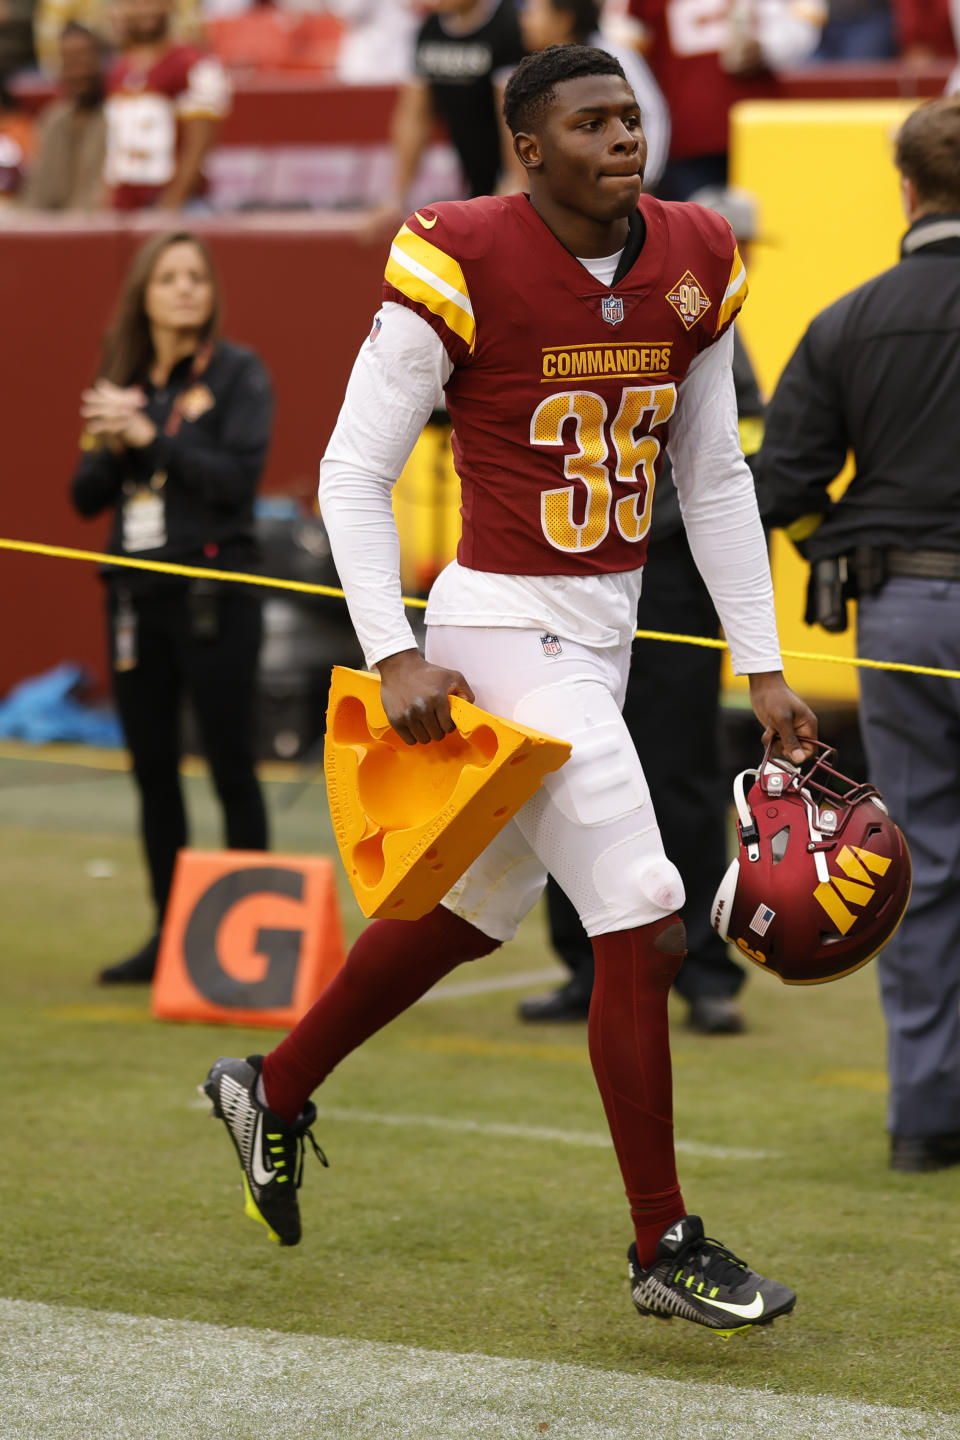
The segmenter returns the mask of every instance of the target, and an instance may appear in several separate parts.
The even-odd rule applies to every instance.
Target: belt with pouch
[[[960,552],[941,551],[920,549],[912,551],[890,550],[885,551],[886,569],[888,576],[910,577],[937,580],[960,581]]]

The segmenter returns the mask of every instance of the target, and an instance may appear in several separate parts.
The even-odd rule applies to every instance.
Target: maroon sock
[[[441,905],[417,921],[376,920],[358,937],[341,969],[316,1002],[283,1041],[264,1059],[263,1074],[264,1091],[270,1108],[289,1124],[298,1116],[311,1093],[345,1056],[411,1005],[461,962],[479,958],[498,948],[499,943]]]
[[[625,1185],[635,1229],[639,1263],[646,1269],[653,1263],[658,1238],[671,1223],[686,1214],[676,1174],[672,1116],[672,1083],[667,1010],[668,994],[685,950],[685,933],[678,915],[673,915],[653,924],[594,937],[595,979],[588,1024],[590,1055]]]

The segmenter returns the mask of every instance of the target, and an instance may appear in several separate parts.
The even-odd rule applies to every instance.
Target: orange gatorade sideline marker
[[[307,1011],[344,962],[344,948],[335,888],[334,862],[328,858],[245,851],[203,851],[184,849],[179,852],[161,937],[157,969],[151,992],[151,1012],[160,1019],[289,1028]]]
[[[493,715],[456,696],[450,696],[451,714],[458,729],[440,741],[408,747],[390,727],[381,702],[378,676],[338,666],[333,671],[327,717],[325,765],[331,819],[343,862],[359,906],[365,915],[416,920],[434,907],[504,825],[536,791],[547,773],[561,768],[571,753],[570,744]]]

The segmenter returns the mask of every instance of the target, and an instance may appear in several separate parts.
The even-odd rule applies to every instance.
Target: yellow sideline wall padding
[[[559,769],[570,756],[570,744],[496,716],[452,695],[451,713],[458,730],[429,745],[407,746],[391,728],[381,702],[379,676],[337,666],[333,671],[327,719],[325,764],[331,820],[348,879],[364,915],[415,920],[434,907],[479,854],[538,787],[547,773]]]
[[[761,243],[751,246],[746,257],[751,292],[738,324],[767,397],[813,316],[834,300],[897,262],[900,239],[907,227],[900,204],[898,175],[893,163],[893,136],[916,101],[752,101],[735,106],[731,116],[731,183],[755,194],[759,207]],[[808,567],[781,532],[773,536],[771,558],[782,647],[853,656],[855,612],[850,606],[851,628],[840,636],[803,624]],[[793,661],[786,666],[790,684],[810,702],[857,700],[857,672],[850,667]],[[727,688],[746,688],[746,681],[734,679],[725,656],[724,683]]]
[[[430,423],[424,429],[394,489],[393,505],[401,546],[401,581],[404,593],[426,593],[436,576],[455,555],[460,536],[460,482],[453,460],[450,423]]]

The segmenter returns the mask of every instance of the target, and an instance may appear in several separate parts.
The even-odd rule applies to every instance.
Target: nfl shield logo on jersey
[[[544,654],[548,656],[554,656],[562,653],[562,645],[557,635],[544,633],[540,637],[541,644]]]
[[[620,324],[624,318],[624,312],[623,299],[611,294],[601,300],[601,313],[603,320],[612,326]]]

